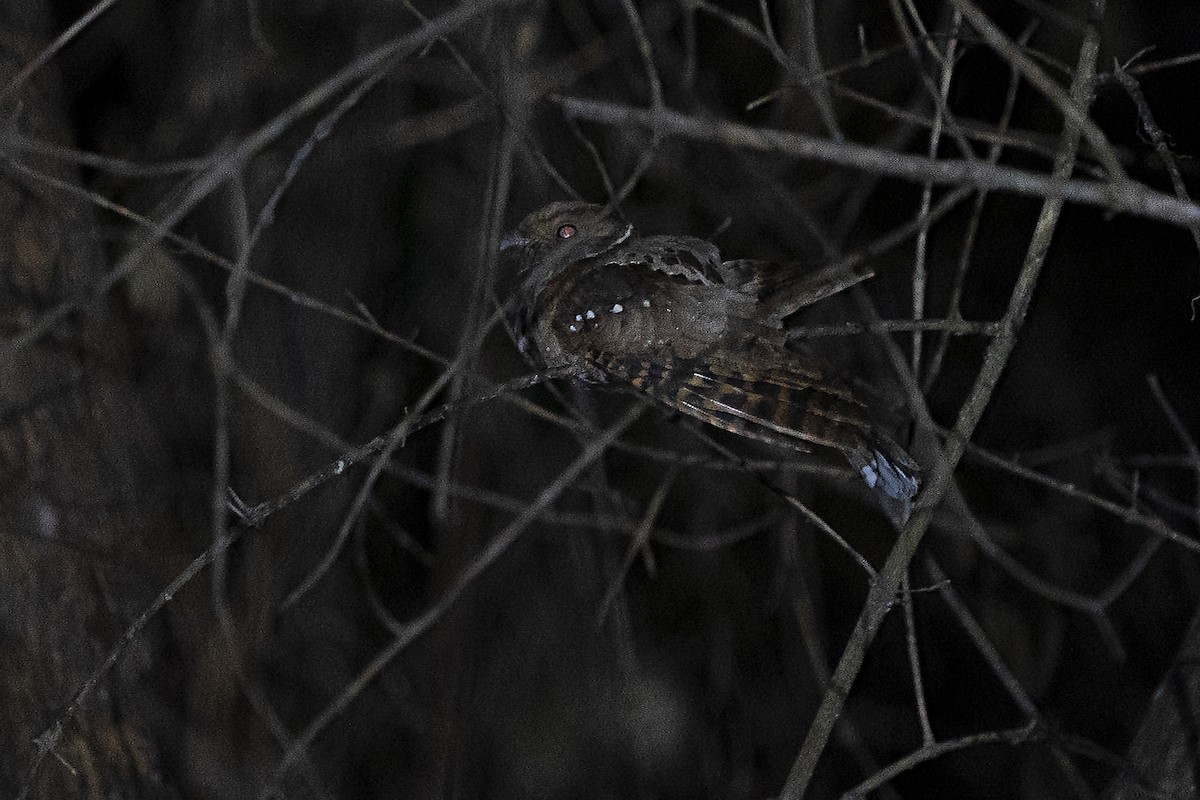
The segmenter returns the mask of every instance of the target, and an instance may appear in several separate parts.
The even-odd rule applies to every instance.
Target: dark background
[[[4,550],[0,792],[38,797],[445,797],[770,797],[780,792],[868,590],[865,572],[786,500],[799,498],[879,568],[897,534],[846,470],[716,436],[757,468],[718,455],[696,429],[651,408],[477,576],[476,560],[634,399],[557,382],[491,398],[493,386],[531,372],[500,325],[471,347],[512,284],[512,266],[496,258],[497,237],[542,203],[573,196],[604,203],[633,176],[621,208],[640,230],[713,237],[726,255],[819,264],[870,246],[920,214],[922,185],[830,163],[566,117],[561,96],[651,107],[648,52],[666,107],[689,115],[927,155],[944,51],[956,39],[947,108],[981,160],[1002,120],[1013,67],[941,3],[812,3],[765,3],[775,42],[769,43],[759,3],[637,2],[634,22],[621,2],[548,1],[484,7],[448,35],[333,87],[338,71],[458,6],[435,2],[123,2],[113,5],[1,98],[4,237],[0,414],[0,529]],[[876,792],[879,797],[1194,797],[1195,711],[1173,718],[1151,694],[1193,681],[1198,548],[1161,538],[1167,528],[1196,541],[1200,460],[1170,421],[1194,431],[1200,387],[1192,298],[1200,293],[1195,240],[1185,227],[1067,203],[1013,353],[971,442],[1058,482],[1047,486],[969,453],[955,474],[970,517],[945,502],[911,568],[912,635],[899,602],[871,647],[807,796],[839,796],[906,755],[920,761]],[[1090,112],[1132,179],[1173,195],[1167,171],[1113,65],[1127,62],[1187,186],[1197,188],[1200,4],[1109,2]],[[962,261],[961,318],[988,323],[1003,315],[1033,232],[1039,198],[971,194],[928,230],[926,317],[944,320]],[[1061,87],[1069,88],[1088,6],[1015,0],[980,5]],[[796,322],[911,319],[915,237],[873,258],[877,278]],[[986,359],[987,335],[953,335],[934,369],[943,334],[926,331],[919,379],[932,420],[949,428]],[[906,439],[916,432],[882,339],[911,357],[912,332],[823,337],[817,345],[874,390]],[[999,163],[1046,176],[1063,127],[1055,105],[1021,81]],[[3,83],[90,8],[83,3],[3,3]],[[451,414],[400,441],[378,476],[371,456],[310,488],[300,482],[400,422],[407,409],[447,404]],[[168,602],[165,587],[240,519],[226,503],[225,485],[251,507],[301,486],[300,496],[210,560]],[[1028,726],[1030,734],[935,753],[922,738],[907,647],[918,651],[929,720],[937,741]],[[75,695],[135,622],[139,627],[75,710]],[[421,632],[358,686],[354,681],[417,620]],[[420,397],[457,358],[466,373],[423,404]],[[1075,177],[1104,179],[1094,152],[1083,146]],[[295,741],[331,704],[344,702],[301,751]],[[281,118],[322,86],[330,90],[311,111]],[[937,155],[960,160],[964,152],[944,133]],[[1164,743],[1139,751],[1138,730],[1158,731]],[[1182,752],[1182,773],[1153,758]],[[168,220],[174,238],[152,236],[156,220]],[[273,133],[238,151],[264,125]]]

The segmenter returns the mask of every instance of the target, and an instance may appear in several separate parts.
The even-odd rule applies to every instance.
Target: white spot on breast
[[[651,301],[648,299],[643,299],[642,302],[642,307],[645,308],[649,308],[651,305]]]
[[[622,305],[618,303],[613,305],[611,309],[613,313],[621,313],[624,309]]]
[[[581,322],[583,318],[582,315],[578,314],[576,315],[575,316],[575,321],[577,322]]]
[[[569,331],[573,333],[578,332],[578,328],[575,324],[571,324],[570,326],[569,324]]]
[[[590,320],[595,318],[595,312],[589,309],[585,312],[586,319]]]

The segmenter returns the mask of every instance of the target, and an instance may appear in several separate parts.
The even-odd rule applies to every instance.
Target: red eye
[[[577,231],[575,226],[570,224],[564,224],[557,229],[557,236],[561,239],[568,239],[575,235]]]

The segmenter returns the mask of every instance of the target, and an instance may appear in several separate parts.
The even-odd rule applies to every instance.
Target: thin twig
[[[1047,199],[1064,200],[1157,220],[1186,228],[1200,223],[1200,205],[1184,201],[1123,178],[1102,182],[1043,175],[1010,167],[956,159],[936,159],[891,152],[849,142],[835,143],[816,137],[775,129],[756,128],[727,121],[697,117],[670,110],[657,113],[623,104],[565,96],[558,101],[568,115],[616,126],[657,126],[664,134],[829,163],[914,181],[971,186],[978,190],[1001,191]]]
[[[1167,525],[1161,518],[1138,509],[1136,505],[1122,505],[1106,499],[1073,484],[1061,481],[1031,469],[1011,459],[1007,459],[975,444],[968,444],[967,456],[1001,468],[1020,478],[1045,486],[1067,497],[1075,498],[1106,512],[1127,524],[1140,527],[1160,538],[1171,542],[1193,553],[1200,553],[1200,542]]]
[[[928,143],[927,154],[931,160],[937,158],[941,138],[943,121],[951,116],[948,105],[949,92],[956,56],[957,40],[956,36],[961,24],[961,18],[956,12],[953,22],[954,35],[947,44],[945,52],[937,54],[943,66],[938,87],[937,104],[944,111],[935,116]],[[917,233],[912,282],[912,320],[917,321],[924,319],[928,279],[927,270],[927,254],[929,227],[925,226]],[[921,374],[923,337],[921,329],[914,329],[912,333],[911,361],[913,374],[919,378]],[[932,201],[933,185],[927,182],[923,188],[920,208],[922,216],[927,215]]]
[[[1194,439],[1165,395],[1156,376],[1152,375],[1147,378],[1153,396],[1167,419],[1176,435],[1184,447],[1191,464],[1195,486],[1193,520],[1200,529],[1200,451]]]
[[[876,580],[871,585],[867,599],[808,734],[780,795],[781,800],[797,800],[804,795],[817,763],[862,664],[867,649],[893,603],[896,593],[937,506],[950,488],[957,463],[961,459],[1016,344],[1017,334],[1026,315],[1063,202],[1061,197],[1045,199],[1023,266],[1007,308],[1000,333],[991,341],[975,385],[963,405],[948,442],[917,502],[913,513]],[[1095,0],[1096,14],[1081,47],[1070,101],[1085,107],[1090,96],[1100,38],[1097,22],[1103,17],[1103,0]],[[1068,116],[1052,180],[1065,182],[1071,173],[1080,138],[1080,128]]]
[[[141,265],[146,253],[217,188],[242,171],[250,160],[272,142],[289,132],[303,118],[383,64],[399,56],[413,53],[429,41],[461,27],[485,12],[518,0],[480,0],[474,3],[460,5],[413,32],[397,38],[363,55],[321,83],[215,160],[213,166],[198,177],[174,206],[152,225],[151,230],[103,277],[93,282],[75,297],[58,304],[0,346],[0,368],[10,364],[17,353],[43,337],[84,304],[104,295]]]
[[[980,192],[976,196],[966,230],[963,235],[958,264],[945,316],[952,320],[961,319],[961,299],[982,216],[983,208],[988,196],[987,192]],[[1019,74],[1015,67],[1010,67],[1010,76],[1003,109],[1000,115],[997,130],[1002,136],[1009,128],[1020,83]],[[940,337],[926,372],[923,387],[927,393],[936,381],[949,348],[951,339],[948,333]],[[1004,147],[999,140],[991,144],[984,160],[992,166],[997,163]],[[1030,23],[1018,39],[1018,44],[1024,47],[1036,28],[1036,23]]]
[[[623,587],[625,578],[639,553],[646,553],[649,559],[649,545],[654,527],[676,473],[673,468],[661,482],[652,497],[627,547],[620,566],[610,583],[597,612],[597,621],[602,624],[608,616],[614,602]]]
[[[11,97],[28,81],[30,77],[52,59],[72,40],[100,16],[116,4],[117,0],[102,0],[88,10],[42,50],[38,55],[15,75],[0,91],[0,103],[4,103]]]
[[[574,483],[591,464],[601,457],[610,444],[644,412],[645,405],[634,404],[619,420],[596,437],[572,463],[529,504],[519,517],[494,536],[483,551],[467,566],[449,589],[425,612],[405,626],[403,632],[375,656],[361,672],[306,726],[268,779],[260,796],[264,798],[273,796],[281,782],[319,734],[356,699],[375,678],[410,645],[441,619],[477,579],[508,551],[538,514]]]
[[[630,25],[646,75],[651,95],[651,108],[657,112],[664,108],[662,83],[654,61],[651,43],[645,31],[645,27],[632,0],[621,0],[622,8]],[[642,148],[636,166],[613,198],[618,205],[622,204],[629,196],[650,166],[657,154],[662,140],[662,133],[651,127],[651,143],[646,147]]]
[[[928,742],[920,748],[906,755],[861,783],[853,789],[842,795],[843,800],[861,800],[887,782],[907,771],[944,755],[969,748],[992,744],[1004,744],[1016,746],[1026,742],[1035,734],[1036,727],[1031,724],[1020,727],[974,734],[940,742]]]
[[[1090,104],[1090,96],[1080,97],[1073,90],[1070,95],[1056,83],[1028,56],[976,5],[970,0],[950,0],[956,9],[998,54],[1019,70],[1024,78],[1055,105],[1066,121],[1079,131],[1095,151],[1113,181],[1122,183],[1125,173],[1108,139],[1099,128],[1087,115],[1087,109]],[[1093,20],[1088,20],[1088,25],[1094,25]],[[1077,85],[1078,77],[1072,86]]]
[[[912,679],[914,695],[922,737],[923,746],[929,746],[936,741],[929,718],[920,659],[910,578],[906,572],[901,588],[906,634],[906,647]]]

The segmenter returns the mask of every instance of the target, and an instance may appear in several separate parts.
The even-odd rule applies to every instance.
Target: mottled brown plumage
[[[635,237],[632,227],[607,207],[577,202],[558,202],[532,213],[502,242],[502,249],[519,253],[520,265],[517,330],[519,347],[547,368],[568,370],[583,382],[617,384],[646,394],[662,404],[736,434],[801,451],[832,450],[840,452],[878,492],[883,506],[897,524],[906,520],[918,487],[918,468],[904,450],[875,426],[868,405],[843,381],[812,358],[787,349],[782,319],[872,275],[842,267],[804,272],[754,260],[723,261],[715,244],[696,238],[672,236]]]

